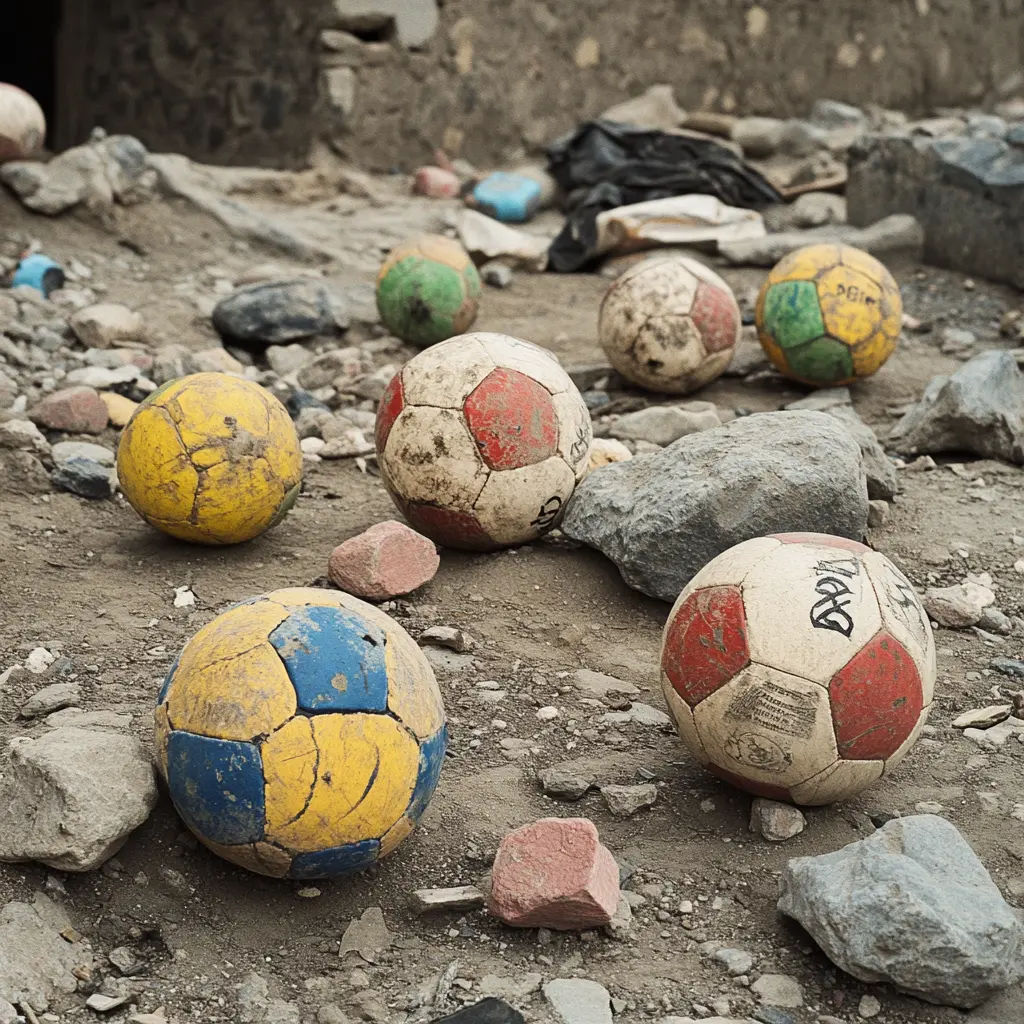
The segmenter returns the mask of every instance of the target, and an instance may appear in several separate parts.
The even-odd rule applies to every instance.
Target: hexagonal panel
[[[666,674],[662,671],[661,678],[662,690],[670,716],[684,745],[691,754],[699,760],[702,765],[707,765],[708,759],[696,729],[692,710],[688,704],[681,698]]]
[[[407,405],[435,406],[441,408],[461,409],[466,399],[497,365],[479,341],[477,335],[463,335],[447,340],[423,350],[406,365],[402,372],[405,401]]]
[[[703,281],[699,286],[690,316],[702,336],[705,348],[709,353],[718,352],[735,347],[738,341],[741,324],[740,310],[730,289]]]
[[[871,376],[879,370],[894,352],[897,346],[898,335],[893,336],[886,333],[884,322],[883,328],[871,338],[854,346],[851,350],[851,354],[855,372],[859,378]]]
[[[552,353],[541,347],[524,340],[498,333],[479,332],[464,336],[477,341],[493,360],[496,366],[516,370],[534,379],[553,395],[561,393],[573,387],[572,380]]]
[[[628,330],[631,323],[656,311],[661,315],[686,315],[691,311],[700,279],[685,258],[672,256],[661,256],[646,259],[630,268],[613,283],[605,297],[602,317],[606,308],[612,318],[625,317],[624,327]]]
[[[854,367],[851,348],[829,336],[823,336],[803,345],[786,350],[785,357],[790,375],[814,385],[837,384],[851,380],[854,376]]]
[[[802,784],[792,787],[790,796],[794,802],[807,806],[821,806],[849,799],[872,785],[880,779],[883,773],[883,763],[878,761],[856,761],[840,760],[831,765],[822,772]]]
[[[487,535],[501,545],[525,543],[536,538],[559,522],[565,504],[575,488],[575,475],[561,456],[554,456],[539,464],[523,468],[491,473],[474,507],[474,514]]]
[[[878,284],[864,275],[844,266],[838,266],[822,275],[817,282],[817,290],[826,332],[851,347],[872,337],[880,330],[882,322],[882,289]]]
[[[825,329],[814,283],[809,281],[788,281],[770,286],[765,297],[761,325],[779,347],[787,353],[795,347],[806,344],[825,334]]]
[[[553,397],[559,431],[558,452],[570,467],[579,482],[588,468],[589,452],[593,437],[590,413],[577,390],[573,389]]]
[[[363,870],[376,862],[380,855],[381,840],[369,839],[296,855],[292,861],[287,877],[300,880],[313,880],[339,877]]]
[[[743,597],[740,587],[715,587],[695,590],[674,610],[665,628],[661,659],[661,670],[682,699],[693,709],[736,675],[750,661]]]
[[[394,422],[384,451],[379,460],[386,481],[407,501],[434,504],[441,507],[469,511],[480,494],[489,472],[482,460],[461,411],[423,406],[407,406]]]
[[[801,678],[752,663],[693,709],[695,726],[710,761],[719,768],[754,784],[788,789],[816,775],[838,759],[827,694],[824,688]]]
[[[863,250],[853,246],[844,245],[839,248],[840,263],[844,266],[861,274],[877,285],[881,287],[886,278],[891,276],[887,268],[875,257]]]
[[[378,454],[383,453],[391,430],[395,421],[405,406],[402,371],[398,371],[386,388],[379,403],[375,427],[375,446]]]
[[[825,686],[881,628],[881,615],[875,593],[860,554],[839,548],[809,544],[784,544],[756,564],[746,576],[743,586],[751,660],[806,678]]]
[[[804,281],[813,281],[822,273],[841,263],[841,247],[834,244],[818,244],[804,247],[784,257],[769,274],[768,281],[772,284],[793,280]]]
[[[924,706],[921,682],[914,660],[907,650],[887,631],[881,630],[835,675],[829,686],[833,721],[840,757],[850,760],[884,760],[892,756],[912,734]]]
[[[864,556],[863,560],[878,598],[884,627],[903,645],[913,658],[921,680],[924,707],[931,705],[937,671],[934,636],[929,619],[912,584],[889,559],[880,553],[872,551]]]
[[[502,367],[491,371],[466,399],[464,413],[469,428],[485,463],[493,469],[510,470],[539,463],[556,453],[559,436],[557,417],[551,394],[534,379],[518,371]]]

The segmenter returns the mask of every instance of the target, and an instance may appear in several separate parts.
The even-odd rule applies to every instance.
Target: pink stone
[[[595,825],[587,819],[546,818],[524,826],[506,836],[500,845],[493,865],[492,886],[488,909],[492,915],[515,927],[544,927],[557,930],[584,930],[608,924],[615,914],[620,896],[618,867],[611,853],[600,842]]]
[[[354,596],[376,600],[390,598],[409,593],[426,583],[436,574],[440,561],[435,544],[399,521],[387,521],[376,525],[336,547],[329,558],[328,574],[332,583]]]
[[[438,199],[453,198],[458,196],[460,189],[460,181],[456,174],[449,170],[432,166],[427,166],[419,168],[415,175],[413,186],[414,193]]]
[[[71,433],[99,434],[106,428],[108,421],[108,412],[105,404],[93,388],[82,385],[58,391],[46,397],[30,411],[29,418],[35,423],[46,428]]]

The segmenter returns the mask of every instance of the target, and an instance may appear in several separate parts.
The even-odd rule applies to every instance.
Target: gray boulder
[[[615,563],[627,584],[647,594],[671,602],[706,563],[735,544],[766,534],[790,532],[830,533],[860,541],[866,533],[868,505],[860,448],[845,426],[825,413],[797,411],[752,415],[719,428],[684,437],[663,451],[604,467],[584,480],[569,503],[562,528],[567,536],[600,550]]]
[[[920,402],[897,423],[889,437],[889,443],[898,451],[910,454],[931,454],[943,452],[964,451],[1024,466],[1024,377],[1010,351],[988,351],[975,356],[952,375],[935,377],[928,385]]]
[[[898,491],[898,479],[895,464],[885,453],[872,428],[862,420],[852,405],[839,405],[827,409],[828,414],[843,423],[860,446],[869,499],[891,501]]]
[[[39,861],[60,871],[81,872],[96,869],[119,850],[133,830],[143,823],[158,800],[152,764],[139,740],[133,736],[64,726],[35,739],[20,736],[9,743],[10,761],[0,785],[0,862]]]
[[[934,815],[918,815],[892,820],[868,838],[825,856],[791,859],[783,874],[779,910],[798,921],[838,967],[864,982],[888,982],[901,991],[937,1004],[971,1008],[1024,978],[1024,926],[1005,901],[980,860],[953,825]]]
[[[328,293],[321,283],[306,278],[292,280],[262,283],[243,288],[219,302],[213,312],[213,326],[224,339],[241,345],[261,348],[335,331],[335,321]]]

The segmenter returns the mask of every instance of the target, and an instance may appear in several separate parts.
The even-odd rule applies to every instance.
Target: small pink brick
[[[413,186],[414,193],[437,199],[456,198],[460,190],[460,181],[456,174],[449,170],[432,166],[426,166],[420,168],[415,174]]]
[[[30,411],[29,418],[38,425],[50,429],[73,433],[99,434],[106,428],[108,421],[108,409],[94,388],[82,385],[61,390],[48,395]]]
[[[616,912],[620,895],[618,867],[611,853],[600,843],[596,827],[587,819],[546,818],[524,826],[506,836],[500,845],[493,866],[489,912],[511,926],[527,928],[542,927],[557,930],[584,930],[608,924]]]
[[[376,525],[336,547],[329,558],[328,575],[334,585],[357,597],[378,600],[386,599],[410,593],[433,578],[441,562],[434,543],[400,522],[387,521]]]

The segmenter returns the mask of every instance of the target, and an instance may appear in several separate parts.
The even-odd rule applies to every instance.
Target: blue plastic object
[[[48,297],[50,293],[63,287],[66,279],[64,270],[56,261],[40,253],[34,253],[22,259],[15,271],[11,283],[12,287],[25,286],[32,287]]]
[[[506,172],[495,172],[476,184],[471,193],[474,206],[484,213],[502,222],[518,223],[527,221],[536,213],[541,203],[542,189],[538,182],[528,176]]]

